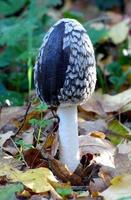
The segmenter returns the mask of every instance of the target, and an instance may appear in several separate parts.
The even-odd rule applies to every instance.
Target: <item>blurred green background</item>
[[[104,93],[109,93],[114,94],[128,88],[131,83],[131,34],[130,21],[131,1],[125,0],[70,0],[25,0],[0,0],[0,105],[4,106],[7,99],[10,101],[11,105],[22,105],[28,96],[34,88],[33,81],[33,68],[38,51],[39,48],[42,42],[42,39],[47,30],[59,19],[65,17],[74,18],[81,22],[86,29],[94,45],[95,52],[96,56],[98,80],[96,89],[100,89]]]

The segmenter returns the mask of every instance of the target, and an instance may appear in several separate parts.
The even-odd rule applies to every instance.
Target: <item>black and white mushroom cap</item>
[[[96,66],[94,52],[92,44],[88,35],[86,31],[82,25],[78,21],[71,19],[66,18],[60,20],[55,24],[50,29],[45,36],[43,40],[42,46],[40,48],[38,57],[36,61],[34,72],[35,85],[37,90],[37,93],[41,100],[45,102],[49,105],[58,107],[58,113],[60,116],[60,131],[70,132],[70,137],[67,142],[70,143],[73,138],[71,139],[72,134],[75,125],[77,127],[76,131],[78,135],[78,124],[70,124],[68,120],[73,121],[70,118],[75,115],[74,120],[76,121],[77,112],[76,105],[83,103],[88,100],[95,88],[96,80]],[[67,164],[72,171],[79,162],[79,155],[78,155],[78,160],[73,167],[70,167],[68,163]],[[72,129],[68,128],[69,130],[62,130],[66,128],[66,126],[73,126]],[[78,151],[79,146],[77,138],[77,145],[71,144],[77,146],[76,151]],[[61,154],[61,161],[64,156],[65,152]],[[65,132],[64,139],[69,137]],[[63,142],[61,142],[61,135],[60,138],[60,149]],[[63,118],[63,112],[66,113]],[[68,151],[69,154],[69,147],[67,147]],[[68,117],[67,122],[65,121]],[[63,162],[66,163],[65,159]],[[65,127],[63,125],[65,122]],[[61,126],[63,127],[61,131]]]
[[[88,99],[93,92],[95,87],[96,79],[96,73],[94,52],[92,44],[86,31],[80,23],[73,19],[61,19],[52,27],[50,29],[44,38],[36,63],[35,68],[35,82],[37,93],[41,100],[52,106],[56,106],[60,104],[80,104],[88,100]]]

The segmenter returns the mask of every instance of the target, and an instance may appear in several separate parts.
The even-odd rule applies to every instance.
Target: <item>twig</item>
[[[31,102],[29,102],[29,106],[28,104],[24,117],[23,121],[21,125],[15,134],[15,136],[20,132],[23,127],[25,123],[28,112],[31,106]]]
[[[24,163],[25,163],[25,164],[28,169],[29,167],[26,161],[25,161],[23,153],[21,152],[11,137],[10,138],[10,139],[12,142],[14,146],[17,150],[22,158]]]

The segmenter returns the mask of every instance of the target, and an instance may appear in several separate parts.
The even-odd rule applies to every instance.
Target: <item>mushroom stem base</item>
[[[68,106],[64,107],[60,106],[58,108],[57,114],[58,113],[60,119],[59,128],[59,135],[60,153],[60,159],[63,164],[66,164],[70,171],[73,172],[77,167],[80,161],[79,148],[78,129],[77,109],[77,105],[71,105],[73,106]]]

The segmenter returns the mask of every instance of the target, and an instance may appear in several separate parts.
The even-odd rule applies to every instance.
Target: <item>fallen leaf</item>
[[[36,149],[32,148],[34,149],[29,149],[23,152],[24,158],[26,162],[30,168],[45,167],[47,167],[48,169],[48,164],[47,160],[44,160],[42,155],[40,151]]]
[[[0,129],[5,125],[11,120],[17,116],[20,115],[24,115],[24,114],[26,110],[25,108],[21,107],[5,107],[7,108],[2,108],[0,118]]]
[[[88,112],[98,113],[97,114],[104,117],[107,117],[107,115],[102,106],[102,95],[97,92],[93,94],[91,98],[87,101],[88,102],[80,106],[81,111],[89,113]]]
[[[126,154],[130,155],[131,153],[131,141],[125,140],[123,141],[119,144],[117,145],[118,151],[118,152],[122,154]],[[128,134],[131,135],[131,133]]]
[[[99,178],[100,176],[103,180],[106,186],[106,188],[111,184],[111,180],[116,176],[116,169],[111,167],[106,166],[102,166],[99,171]]]
[[[119,153],[117,150],[116,153],[114,155],[114,162],[116,171],[116,175],[120,175],[126,173],[131,173],[131,160],[129,156],[130,155],[126,153],[122,154],[124,153]]]
[[[45,150],[51,148],[51,147],[54,142],[55,138],[55,134],[53,133],[52,133],[48,135],[44,144],[44,146]]]
[[[117,120],[113,120],[109,122],[108,125],[108,130],[112,132],[107,136],[113,144],[119,144],[122,140],[124,138],[131,139],[131,136],[129,134],[130,130],[123,125],[122,123]]]
[[[34,110],[32,111],[30,111],[27,115],[25,119],[25,112],[24,115],[17,116],[16,118],[12,118],[11,122],[17,127],[17,129],[21,128],[20,131],[21,132],[25,131],[31,127],[31,124],[29,122],[32,118],[39,119],[40,119],[41,114],[39,113],[41,112],[38,112]],[[25,120],[23,126],[21,127],[23,120]]]
[[[58,194],[60,194],[62,197],[71,195],[73,191],[72,190],[71,188],[57,188],[56,190]]]
[[[104,198],[106,200],[116,200],[127,199],[131,199],[131,174],[123,174],[125,175],[114,177],[116,178],[113,178],[111,182],[112,184],[109,188],[102,192],[101,194]]]
[[[127,108],[131,109],[130,108],[131,100],[131,89],[127,89],[129,90],[125,90],[125,91],[113,96],[113,95],[104,94],[104,95],[97,92],[96,91],[88,101],[87,103],[82,105],[81,107],[83,110],[88,112],[89,111],[96,113],[101,116],[104,117],[108,116],[107,115],[107,113],[116,112],[120,111],[123,112],[126,110],[127,112]],[[128,104],[128,107],[127,106]]]
[[[12,131],[9,131],[3,134],[0,134],[0,147],[3,147],[3,144],[12,136],[16,134]]]
[[[14,156],[11,156],[3,152],[0,152],[0,166],[2,166],[4,164],[12,166],[14,168],[21,169],[23,165],[23,162],[19,160],[17,160],[14,158],[12,157]]]
[[[93,178],[91,182],[90,180],[89,189],[90,191],[93,196],[95,196],[92,194],[96,193],[101,192],[107,188],[108,186],[105,181],[101,178]]]
[[[73,185],[81,185],[83,184],[82,181],[81,177],[74,173],[71,173],[65,165],[58,160],[54,159],[51,159],[50,161],[50,165],[53,172],[56,176],[64,182],[66,182],[71,181],[69,182]]]
[[[94,131],[105,131],[107,129],[107,125],[104,119],[100,119],[93,121],[87,121],[80,119],[79,120],[79,128],[81,128],[85,131],[82,132],[82,134],[87,134]]]
[[[131,89],[129,89],[124,91],[120,93],[117,93],[119,94],[113,96],[111,95],[106,95],[108,94],[102,95],[104,96],[100,98],[103,98],[102,105],[105,112],[118,112],[116,111],[121,110],[121,112],[124,111],[124,106],[125,106],[130,103],[131,103]]]
[[[52,133],[48,134],[48,136],[47,136],[45,141],[44,144],[44,150],[48,152],[49,154],[50,152],[50,154],[53,158],[56,154],[59,146],[58,137],[58,136],[57,132]]]
[[[24,188],[23,184],[19,183],[15,183],[13,184],[9,184],[2,186],[0,186],[0,199],[3,200],[10,200],[8,199],[13,200],[17,200],[16,194],[22,192]]]
[[[46,168],[42,168],[33,169],[29,169],[25,172],[23,172],[4,164],[5,165],[0,165],[0,176],[6,175],[8,179],[12,180],[14,182],[20,182],[28,188],[32,190],[33,192],[37,193],[41,193],[49,191],[53,188],[52,187],[49,182],[48,180],[50,180],[56,182],[57,182],[56,178],[55,178],[50,170]]]
[[[33,144],[33,142],[34,136],[33,138],[34,129],[32,126],[31,128],[22,133],[21,137],[23,140],[25,144]]]
[[[105,134],[103,132],[95,131],[93,133],[92,131],[90,135],[93,137],[102,138],[100,139],[105,139]]]
[[[107,165],[111,167],[114,167],[114,159],[113,157],[115,149],[113,145],[108,141],[104,139],[93,137],[89,135],[83,135],[79,136],[79,144],[80,148],[81,156],[86,154],[89,153],[99,155],[95,157],[95,159],[97,163],[101,163],[102,165],[106,165],[107,167]]]

